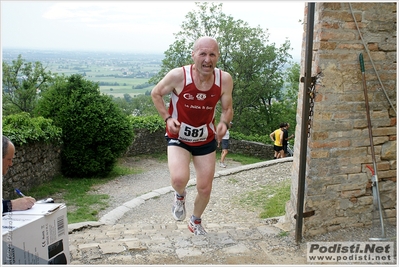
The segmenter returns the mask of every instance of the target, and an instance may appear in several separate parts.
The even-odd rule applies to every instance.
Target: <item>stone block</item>
[[[397,144],[396,139],[395,141],[387,142],[383,144],[382,143],[381,152],[381,159],[386,160],[396,160],[397,152]],[[394,129],[393,127],[389,129]]]
[[[98,249],[100,244],[101,243],[87,243],[85,244],[80,244],[78,247],[78,249],[82,251],[89,250]]]
[[[146,200],[156,197],[159,197],[160,195],[160,193],[159,193],[154,190],[154,191],[144,194],[137,198],[141,198],[140,199],[145,201]]]
[[[104,243],[99,245],[100,249],[102,252],[102,254],[117,254],[122,252],[125,251],[124,245],[123,247],[119,242],[117,243],[111,242],[107,242],[109,243]]]
[[[144,199],[140,197],[138,197],[124,203],[123,202],[123,206],[127,207],[128,209],[132,209],[141,205],[145,203],[145,199]]]
[[[138,240],[132,240],[130,241],[125,241],[124,244],[125,244],[127,249],[131,251],[132,250],[138,251],[147,250],[147,247],[142,245],[140,241]]]

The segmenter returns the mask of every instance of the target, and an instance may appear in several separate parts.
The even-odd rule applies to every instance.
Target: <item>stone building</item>
[[[367,166],[373,167],[372,155],[363,82],[365,80],[377,170],[381,200],[385,221],[396,225],[396,196],[397,192],[396,147],[396,64],[397,60],[396,45],[396,24],[397,10],[396,3],[369,2],[347,3],[334,2],[326,3],[321,2],[314,5],[314,20],[311,76],[315,78],[313,99],[309,90],[304,91],[304,84],[301,82],[298,103],[295,151],[300,151],[302,127],[309,128],[306,155],[294,154],[291,193],[291,200],[287,203],[285,219],[295,228],[298,200],[298,184],[300,156],[305,157],[306,163],[303,210],[304,214],[310,214],[303,217],[302,234],[312,236],[343,228],[354,227],[367,227],[371,225],[373,212],[372,175]],[[305,12],[301,67],[301,77],[305,77],[305,64],[308,4],[305,4]],[[302,125],[301,119],[304,92],[309,94],[311,112],[309,111],[310,124]],[[361,52],[364,58],[365,72],[361,71],[359,57]]]

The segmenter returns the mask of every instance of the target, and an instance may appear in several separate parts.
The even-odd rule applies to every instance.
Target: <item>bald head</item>
[[[2,171],[3,177],[8,171],[9,167],[13,165],[13,160],[15,153],[15,148],[13,144],[10,140],[10,139],[4,136],[3,137],[3,147],[2,145],[3,152],[3,156]]]
[[[199,49],[203,47],[214,47],[214,48],[218,53],[219,55],[219,46],[215,38],[209,37],[210,36],[205,36],[197,39],[194,43],[193,48],[193,52],[195,52]]]
[[[5,136],[2,136],[2,155],[3,159],[4,159],[8,152],[9,147],[13,145],[9,138]]]

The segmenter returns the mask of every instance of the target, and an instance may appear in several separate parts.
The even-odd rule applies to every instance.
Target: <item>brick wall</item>
[[[392,224],[396,224],[396,179],[397,175],[396,164],[396,55],[396,3],[351,3],[353,12],[376,69],[372,65],[355,24],[349,3],[315,3],[315,10],[312,77],[317,77],[316,94],[310,136],[308,141],[304,211],[316,211],[313,216],[303,219],[303,235],[315,235],[346,227],[369,227],[372,221],[373,201],[371,186],[371,174],[366,165],[373,167],[369,135],[365,99],[359,60],[360,52],[364,56],[367,96],[369,101],[373,141],[377,166],[381,199],[386,220]],[[293,217],[296,212],[299,163],[298,152],[293,159],[294,167],[290,201],[287,205],[286,218],[294,228],[296,222]],[[297,115],[295,150],[300,152],[301,117]],[[301,78],[304,74],[306,32],[304,32],[301,68]],[[297,114],[302,114],[303,85],[301,83]],[[388,97],[386,97],[376,73],[378,74]],[[305,25],[307,21],[307,9],[305,9]],[[388,98],[394,105],[393,109],[390,104]]]

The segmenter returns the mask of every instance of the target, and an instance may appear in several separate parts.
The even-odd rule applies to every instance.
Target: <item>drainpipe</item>
[[[312,79],[311,75],[312,63],[313,41],[314,21],[314,17],[315,3],[308,3],[307,21],[306,38],[305,63],[305,71],[302,107],[301,136],[299,159],[299,171],[298,184],[297,207],[296,225],[295,232],[295,236],[297,244],[302,240],[303,213],[306,171],[307,152],[308,140],[308,136],[310,129],[308,128],[309,114],[309,88],[311,88]]]

